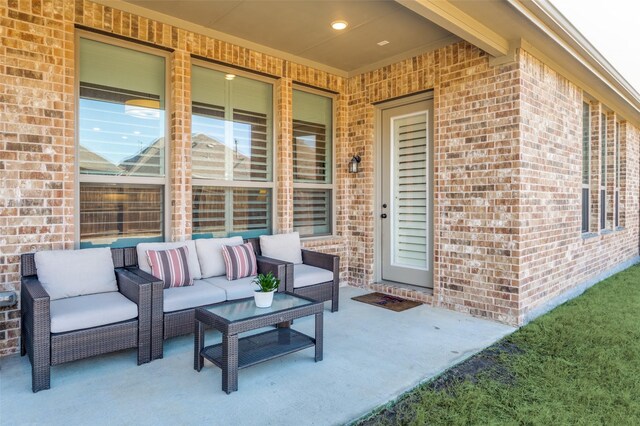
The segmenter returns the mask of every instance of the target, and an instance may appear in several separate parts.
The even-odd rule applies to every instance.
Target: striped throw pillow
[[[233,246],[222,246],[222,252],[225,263],[227,279],[231,281],[245,277],[257,275],[257,266],[256,257],[251,243],[245,243],[245,244]]]
[[[159,251],[153,250],[146,251],[149,263],[151,267],[151,274],[164,282],[164,288],[188,286],[193,285],[193,279],[189,273],[188,262],[188,248],[184,246],[178,248]]]

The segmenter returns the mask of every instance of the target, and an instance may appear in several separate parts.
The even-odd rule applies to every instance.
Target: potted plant
[[[267,275],[261,274],[257,275],[253,282],[261,288],[255,291],[254,295],[254,299],[257,307],[262,308],[266,308],[271,306],[273,301],[273,295],[280,285],[280,280],[274,276],[270,271]]]

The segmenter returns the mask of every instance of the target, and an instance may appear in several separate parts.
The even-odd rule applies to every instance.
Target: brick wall
[[[67,1],[11,0],[0,3],[0,57],[4,58],[0,70],[0,290],[19,290],[19,258],[21,253],[75,247],[75,157],[74,85],[75,25],[81,26],[171,49],[170,66],[171,102],[169,138],[171,208],[167,215],[173,240],[189,239],[191,235],[191,167],[190,76],[191,54],[274,76],[276,83],[275,94],[279,136],[278,152],[274,160],[279,162],[277,230],[292,230],[292,144],[290,126],[285,123],[291,118],[291,89],[293,83],[298,82],[342,94],[345,82],[341,77],[180,29],[169,25],[86,1]],[[344,182],[348,153],[345,149],[347,106],[343,95],[336,98],[336,149],[335,159],[337,174],[335,210],[337,225],[334,238],[306,242],[305,246],[342,255],[342,279],[346,280],[348,260],[344,236],[348,198]],[[13,308],[0,311],[0,355],[16,352],[19,344],[19,309]]]
[[[372,202],[376,176],[375,163],[375,103],[427,90],[434,90],[434,254],[435,258],[433,295],[389,286],[372,286],[377,289],[514,324],[517,316],[516,259],[512,252],[514,244],[512,231],[516,220],[515,204],[517,184],[514,180],[518,148],[518,64],[496,67],[490,67],[487,53],[467,43],[462,42],[350,79],[348,88],[350,112],[349,144],[363,156],[363,171],[349,181],[353,187],[352,208],[349,218],[350,284],[371,286],[375,261],[373,246],[376,210]]]
[[[599,234],[597,197],[593,199],[592,220],[597,235],[584,239],[580,234],[581,142],[581,90],[528,54],[521,51],[515,63],[493,67],[484,51],[462,42],[348,79],[87,1],[10,0],[0,3],[0,113],[0,290],[19,290],[19,257],[21,253],[74,247],[75,236],[75,123],[74,119],[75,53],[75,24],[170,49],[171,104],[169,136],[171,210],[167,215],[174,240],[191,237],[191,171],[190,68],[192,55],[274,76],[278,174],[276,183],[277,231],[292,230],[292,89],[297,82],[336,93],[334,211],[337,227],[334,237],[305,241],[304,246],[341,255],[341,280],[512,324],[522,323],[527,312],[566,290],[638,254],[638,190],[640,150],[640,130],[622,121],[621,229]],[[374,284],[374,270],[376,150],[375,103],[425,91],[433,90],[435,127],[434,250],[434,294]],[[16,308],[0,311],[0,355],[16,352],[19,342],[19,312]],[[362,156],[361,173],[347,174],[347,163],[354,154]],[[598,168],[599,122],[594,119],[593,162]],[[594,102],[594,117],[606,107]],[[609,112],[608,121],[615,122],[615,114]]]
[[[614,229],[613,214],[607,215],[606,230],[600,230],[599,196],[600,180],[600,115],[606,108],[597,102],[592,102],[591,177],[593,184],[591,188],[596,194],[591,197],[591,218],[593,235],[583,236],[581,231],[582,145],[582,90],[529,54],[521,52],[520,65],[522,83],[521,98],[521,161],[519,169],[522,185],[519,200],[519,225],[517,229],[519,252],[519,323],[528,312],[573,287],[595,277],[617,265],[638,255],[638,169],[639,163],[637,129],[625,123],[621,126],[622,176],[625,181],[620,198],[627,214],[620,223],[624,228]],[[612,112],[607,115],[608,142],[607,169],[607,212],[613,212],[614,147],[613,130],[617,117]]]

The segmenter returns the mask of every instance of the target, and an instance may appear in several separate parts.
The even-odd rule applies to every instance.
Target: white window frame
[[[615,162],[614,177],[614,228],[619,230],[620,226],[620,200],[619,196],[620,190],[620,182],[621,168],[620,164],[621,156],[620,150],[621,146],[620,137],[620,122],[616,121],[614,124],[614,148],[615,152],[614,159]]]
[[[258,181],[242,181],[211,179],[197,178],[192,177],[191,182],[192,187],[197,186],[205,186],[210,187],[250,189],[250,188],[267,189],[271,190],[271,232],[275,233],[277,225],[277,207],[278,195],[276,189],[276,182],[278,167],[276,160],[277,146],[277,123],[279,118],[276,110],[277,104],[275,85],[274,79],[257,74],[218,64],[214,64],[204,60],[192,58],[191,67],[197,66],[219,72],[226,73],[266,83],[270,85],[272,89],[272,112],[271,135],[272,139],[271,154],[271,180],[262,182]],[[232,215],[225,214],[225,231],[232,232]],[[192,234],[200,234],[193,227]],[[227,205],[226,208],[229,209],[233,207]],[[193,194],[190,202],[193,203]],[[192,209],[192,220],[193,218],[193,207]],[[226,163],[225,167],[229,167]]]
[[[293,162],[291,173],[292,173],[293,191],[297,189],[318,189],[331,191],[331,228],[329,233],[321,235],[300,236],[302,240],[307,240],[312,241],[332,238],[336,236],[336,193],[335,188],[337,164],[336,147],[336,103],[338,95],[334,93],[312,88],[298,84],[293,84],[292,96],[293,98],[293,90],[296,90],[330,98],[332,102],[331,157],[331,162],[332,166],[331,175],[331,183],[317,183],[297,182],[293,181]],[[292,139],[293,144],[293,101],[292,104],[291,121]],[[294,214],[292,205],[292,222]],[[347,167],[345,163],[344,167]]]
[[[583,122],[583,126],[581,134],[582,138],[581,143],[584,151],[584,133],[585,125],[588,133],[587,138],[587,155],[588,159],[587,166],[587,183],[584,183],[583,176],[581,176],[582,186],[582,190],[587,190],[587,213],[586,211],[587,225],[586,230],[582,228],[582,222],[581,225],[582,233],[586,234],[590,232],[591,223],[591,186],[591,145],[591,104],[585,100],[583,102],[583,109],[585,106],[588,108],[587,121],[586,123]],[[584,206],[584,201],[581,199],[581,206]],[[583,112],[583,120],[584,122],[584,110]],[[582,215],[586,214],[582,211]],[[584,169],[582,173],[584,176]]]
[[[172,142],[170,138],[170,118],[172,109],[171,98],[171,86],[169,77],[171,73],[171,57],[169,52],[165,50],[146,46],[141,44],[83,30],[76,30],[75,37],[75,47],[74,57],[76,66],[74,72],[75,81],[74,88],[75,143],[74,168],[75,181],[74,194],[74,221],[76,225],[74,233],[74,248],[80,248],[80,183],[99,183],[163,186],[163,239],[171,242],[171,194],[170,185],[172,172],[170,164]],[[164,176],[158,177],[126,176],[113,176],[82,174],[80,172],[79,154],[80,98],[80,39],[86,39],[157,56],[163,57],[165,61],[165,102],[164,139],[165,143],[164,164]]]
[[[607,213],[607,192],[606,188],[607,178],[607,130],[608,132],[606,113],[602,112],[600,115],[600,167],[599,174],[600,172],[600,192],[599,196],[600,200],[600,217],[598,218],[599,224],[599,228],[601,231],[607,229],[607,221],[606,217]],[[604,190],[604,198],[602,195]]]

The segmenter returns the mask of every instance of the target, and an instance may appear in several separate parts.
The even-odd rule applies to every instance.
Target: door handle
[[[382,213],[380,217],[383,219],[386,219],[387,218],[387,214],[383,213],[383,215]]]

